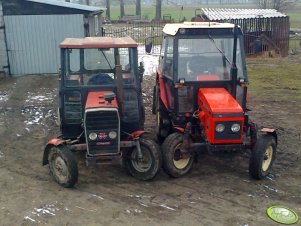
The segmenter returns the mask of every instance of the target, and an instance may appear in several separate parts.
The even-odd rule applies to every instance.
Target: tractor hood
[[[241,106],[239,104],[226,89],[222,88],[200,88],[198,94],[198,99],[199,103],[198,103],[201,109],[208,112],[213,118],[230,117],[242,117],[243,115],[243,110]]]
[[[113,95],[115,94],[111,91],[98,91],[96,92],[89,92],[86,103],[85,108],[85,109],[104,108],[118,108],[118,104],[115,96],[111,101],[109,101],[105,100],[105,96],[108,95]]]

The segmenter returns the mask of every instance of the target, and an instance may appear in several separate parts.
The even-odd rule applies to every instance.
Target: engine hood
[[[198,97],[199,105],[202,110],[207,111],[211,114],[212,114],[212,117],[236,117],[243,116],[243,110],[241,106],[239,104],[226,89],[222,88],[200,88],[198,93]]]
[[[86,103],[85,108],[85,109],[102,108],[118,108],[118,105],[116,97],[113,99],[111,103],[105,100],[104,96],[107,94],[111,94],[114,92],[110,91],[96,91],[94,92],[89,92]]]

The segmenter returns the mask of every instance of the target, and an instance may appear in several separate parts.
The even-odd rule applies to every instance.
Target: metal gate
[[[4,18],[5,24],[7,45],[10,67],[10,71],[12,75],[39,74],[57,73],[60,66],[60,53],[58,45],[62,41],[67,37],[84,37],[84,22],[83,15],[77,14],[73,15],[33,15],[11,16],[5,16]]]
[[[153,54],[158,54],[160,51],[160,47],[162,40],[162,31],[165,24],[164,22],[133,22],[131,23],[118,23],[106,25],[103,25],[104,31],[105,36],[115,37],[130,36],[142,47],[149,42],[152,42],[153,46],[152,51]]]

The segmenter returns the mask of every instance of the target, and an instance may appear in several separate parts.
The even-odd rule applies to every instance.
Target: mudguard
[[[132,140],[143,135],[143,134],[146,132],[142,130],[139,130],[135,131],[130,134],[129,135],[126,140],[128,140],[126,141]]]
[[[49,140],[44,150],[43,158],[42,163],[42,165],[47,165],[48,163],[48,157],[49,151],[54,145],[55,147],[63,144],[66,142],[66,141],[62,139],[56,138],[52,138],[54,139]]]
[[[275,139],[276,145],[277,147],[278,141],[278,136],[276,130],[277,129],[269,128],[261,128],[260,131],[262,133],[272,135]]]

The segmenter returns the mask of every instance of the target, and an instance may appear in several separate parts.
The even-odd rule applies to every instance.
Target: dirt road
[[[163,171],[152,182],[141,182],[129,176],[118,164],[92,167],[86,167],[82,159],[79,163],[79,181],[73,189],[65,189],[56,184],[50,176],[48,167],[42,167],[41,163],[44,146],[49,138],[59,135],[58,127],[55,122],[56,114],[57,76],[27,76],[14,79],[0,81],[0,225],[187,225],[204,225],[249,226],[278,225],[267,217],[265,211],[270,205],[285,205],[292,208],[301,216],[301,140],[300,136],[301,126],[300,114],[301,104],[296,102],[283,103],[274,98],[271,90],[270,99],[253,95],[251,116],[257,123],[279,128],[279,141],[278,154],[274,167],[273,173],[267,180],[259,181],[252,180],[248,173],[248,155],[244,154],[231,158],[224,158],[208,155],[201,155],[197,164],[194,165],[192,172],[182,178],[174,179],[169,178]],[[151,77],[145,77],[144,87],[147,117],[146,129],[152,132],[154,119],[151,113],[151,95],[153,82]]]

